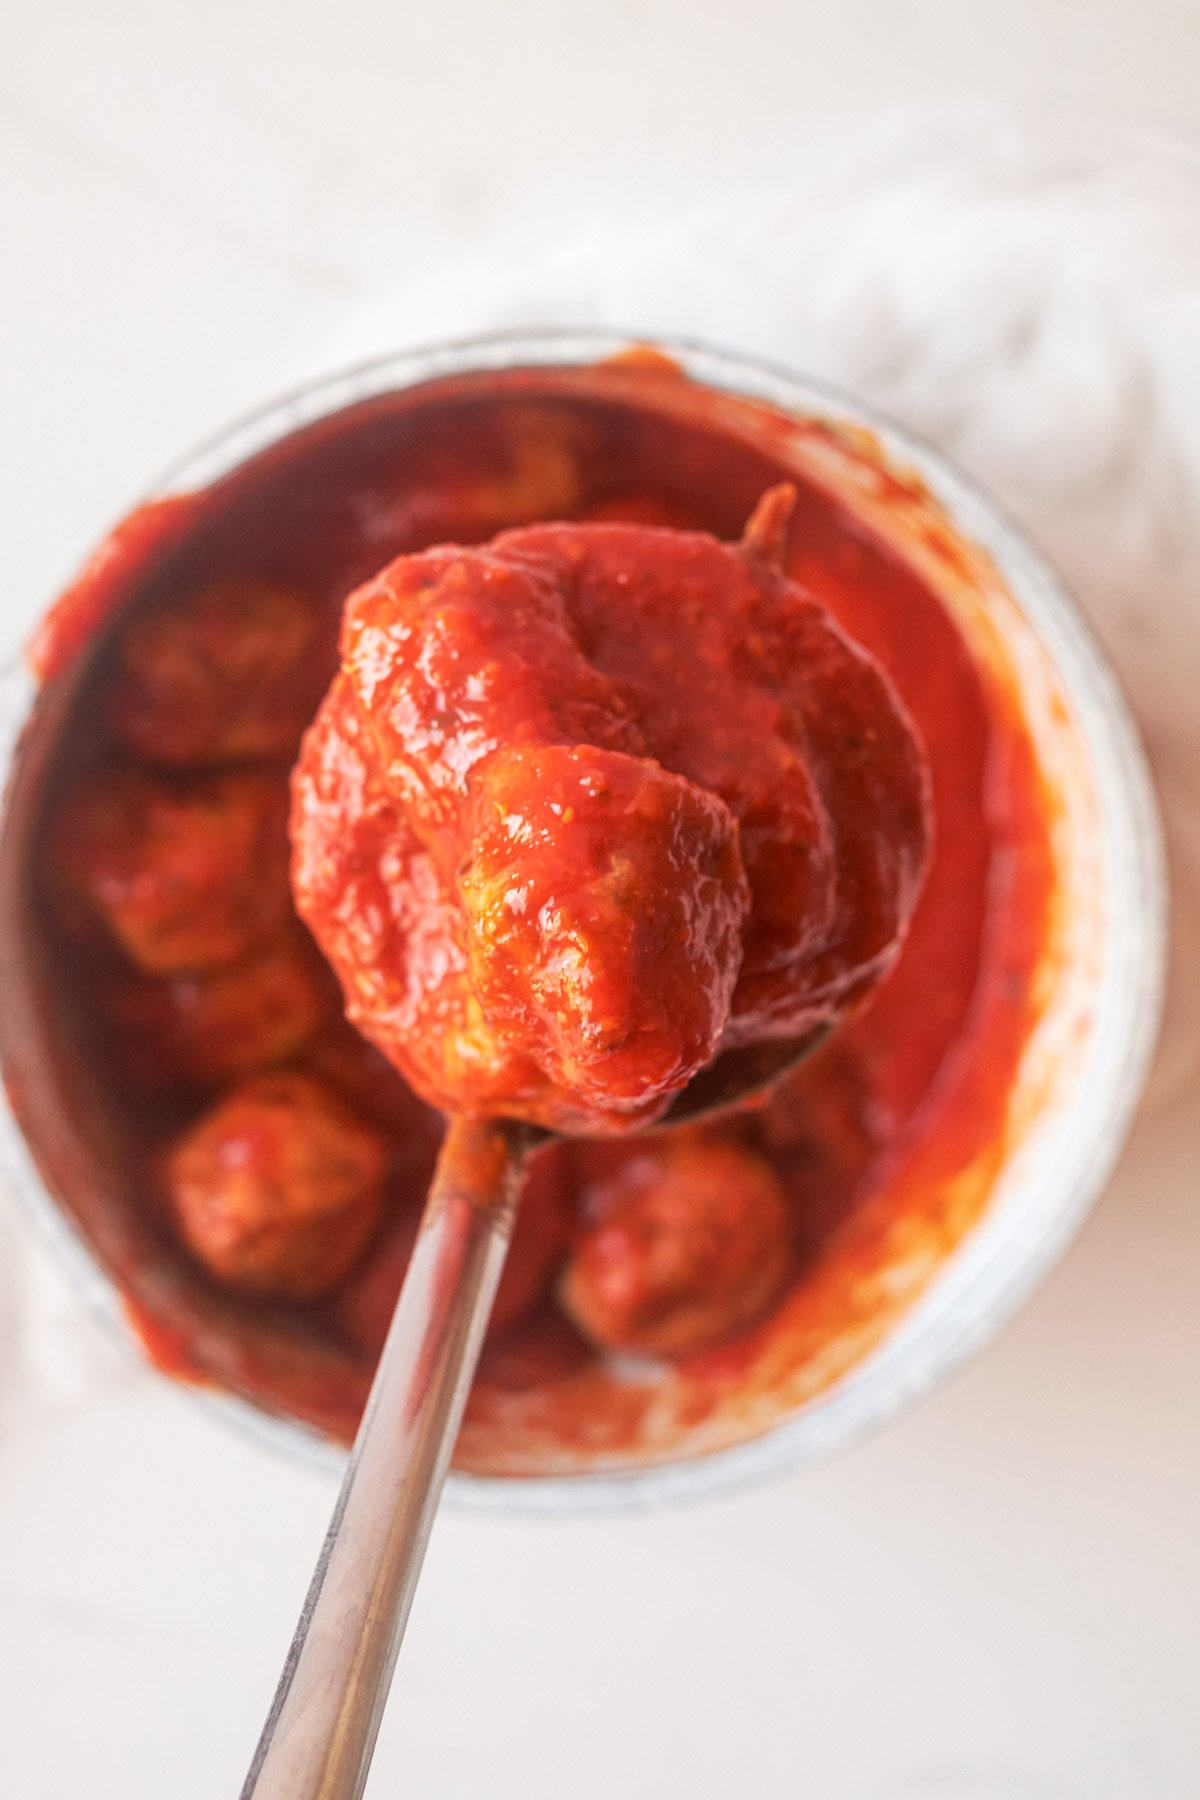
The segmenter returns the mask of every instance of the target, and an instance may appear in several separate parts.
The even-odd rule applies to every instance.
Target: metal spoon
[[[525,1160],[551,1134],[513,1121],[451,1118],[426,1203],[421,1228],[325,1540],[271,1708],[242,1793],[242,1800],[358,1800],[364,1787],[395,1662],[511,1236]],[[709,1116],[763,1092],[829,1035],[824,1025],[801,1037],[727,1052],[693,1079],[654,1130]]]

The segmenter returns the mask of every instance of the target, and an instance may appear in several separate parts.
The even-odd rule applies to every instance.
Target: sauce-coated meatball
[[[243,772],[176,779],[121,765],[100,769],[70,793],[53,824],[50,852],[55,894],[65,920],[79,930],[106,935],[146,974],[160,975],[212,968],[239,960],[281,928],[290,911],[287,870],[286,801],[278,783],[263,775]]]
[[[166,1186],[172,1212],[188,1249],[220,1280],[243,1291],[290,1300],[312,1299],[334,1288],[350,1270],[381,1221],[387,1150],[380,1136],[356,1119],[330,1091],[305,1075],[283,1072],[254,1078],[229,1094],[177,1141],[166,1160]]]
[[[340,671],[305,739],[292,784],[295,902],[339,976],[350,1017],[430,1102],[447,1111],[506,1114],[571,1134],[624,1133],[656,1119],[718,1052],[831,1027],[866,996],[897,959],[922,882],[928,839],[928,776],[916,737],[887,676],[783,570],[784,540],[796,492],[785,483],[764,495],[737,545],[693,532],[622,523],[548,524],[506,532],[478,549],[445,545],[397,558],[349,597],[343,616]]]
[[[608,1176],[589,1188],[585,1201],[592,1220],[578,1237],[559,1288],[559,1298],[572,1322],[601,1348],[677,1359],[707,1349],[756,1323],[779,1294],[793,1262],[785,1194],[767,1163],[750,1151],[711,1136],[680,1133],[624,1154]]]
[[[116,1028],[121,1069],[136,1090],[155,1091],[183,1085],[216,1085],[289,1060],[307,1044],[336,1004],[311,945],[299,931],[284,933],[244,960],[211,970],[157,979],[121,968],[102,987],[106,1019]]]
[[[250,758],[292,755],[316,708],[332,663],[332,633],[315,602],[307,595],[279,584],[251,577],[227,576],[133,618],[121,633],[107,709],[111,729],[123,745],[142,757],[173,766],[199,766]]]

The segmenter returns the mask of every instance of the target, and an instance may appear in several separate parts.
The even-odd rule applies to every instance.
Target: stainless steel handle
[[[448,1127],[411,1262],[327,1535],[264,1730],[242,1793],[242,1800],[357,1800],[363,1791],[390,1680],[509,1242],[525,1154],[534,1140],[523,1128],[503,1122],[453,1120]]]

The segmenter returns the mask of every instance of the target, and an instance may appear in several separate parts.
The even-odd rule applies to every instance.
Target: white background
[[[832,158],[894,110],[1016,101],[1046,115],[1131,116],[1170,130],[1200,130],[1200,11],[1180,0],[1010,0],[1004,7],[957,0],[610,1],[606,4],[278,0],[46,0],[7,19],[0,69],[0,469],[0,648],[9,653],[84,548],[168,457],[321,359],[364,304],[469,255],[521,261],[580,222],[651,228],[696,202]],[[900,1426],[838,1462],[739,1496],[629,1521],[526,1523],[446,1515],[438,1525],[370,1789],[437,1800],[784,1800],[1193,1800],[1200,1792],[1195,1676],[1200,1648],[1200,1210],[1194,1202],[1200,1135],[1177,1099],[1143,1125],[1110,1194],[1069,1260],[998,1347]],[[332,1497],[330,1485],[246,1443],[153,1375],[88,1319],[7,1209],[0,1211],[0,1785],[20,1800],[235,1795],[264,1712]]]

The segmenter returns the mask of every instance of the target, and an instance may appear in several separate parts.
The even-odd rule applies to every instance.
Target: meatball
[[[167,1198],[183,1241],[216,1278],[239,1291],[294,1301],[311,1300],[333,1289],[346,1276],[380,1223],[388,1155],[385,1140],[353,1116],[333,1093],[304,1074],[284,1072],[254,1077],[222,1099],[177,1141],[165,1159]]]
[[[293,885],[299,909],[337,969],[348,1019],[386,1055],[426,1100],[452,1111],[454,1096],[468,1085],[482,1110],[501,1110],[514,1091],[534,1098],[546,1084],[531,1060],[503,1046],[489,1030],[468,982],[463,924],[448,887],[406,820],[382,787],[346,683],[339,679],[327,695],[293,776]]]
[[[477,520],[476,528],[481,536],[513,521],[568,516],[575,512],[581,498],[581,459],[587,454],[579,422],[553,408],[529,403],[514,403],[497,412],[494,422],[496,437],[491,467],[452,490],[455,512]]]
[[[430,1101],[446,1110],[503,1113],[565,1132],[625,1132],[660,1117],[691,1078],[720,1052],[832,1026],[880,980],[898,954],[922,880],[928,839],[927,774],[916,738],[886,675],[782,569],[793,488],[766,494],[740,543],[633,523],[548,524],[505,532],[478,550],[447,545],[397,559],[348,598],[343,619],[341,670],[300,753],[291,816],[295,900],[340,978],[350,1016]]]
[[[106,934],[143,973],[159,975],[210,969],[237,961],[279,930],[291,911],[287,872],[286,795],[278,782],[260,774],[243,772],[173,779],[123,765],[97,770],[68,795],[51,827],[50,865],[56,898],[68,924],[81,931]]]
[[[589,747],[519,747],[493,756],[479,786],[472,849],[459,871],[470,984],[499,1038],[519,1042],[560,1089],[601,1110],[655,1110],[716,1054],[726,1022],[741,955],[741,930],[750,904],[734,819],[721,800],[649,761]]]
[[[127,749],[150,760],[174,766],[198,766],[258,757],[291,756],[314,712],[334,661],[331,625],[310,596],[273,582],[246,576],[228,576],[135,616],[121,632],[107,710],[112,732]]]
[[[245,960],[211,970],[157,979],[120,969],[102,987],[105,1015],[117,1031],[117,1052],[125,1075],[133,1086],[150,1092],[182,1085],[216,1085],[290,1059],[305,1046],[337,1003],[311,945],[298,930],[283,933]]]
[[[790,1223],[784,1194],[768,1164],[751,1151],[704,1134],[689,1132],[631,1151],[586,1194],[589,1221],[577,1238],[559,1286],[560,1303],[578,1330],[603,1349],[679,1359],[714,1346],[757,1323],[778,1296],[792,1267]]]
[[[488,1328],[489,1339],[494,1339],[529,1315],[546,1295],[566,1253],[572,1217],[562,1150],[551,1146],[538,1153],[530,1163],[520,1201],[514,1232]],[[374,1358],[381,1352],[417,1235],[421,1208],[415,1205],[404,1207],[362,1269],[355,1273],[335,1301],[336,1316],[352,1345]]]

